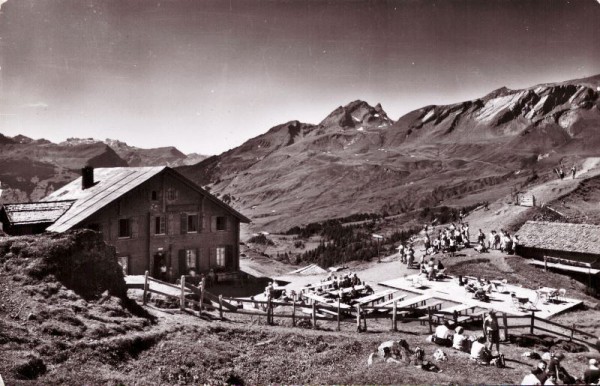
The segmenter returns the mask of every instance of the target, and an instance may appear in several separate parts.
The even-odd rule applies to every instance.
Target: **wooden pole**
[[[272,301],[272,297],[270,296],[268,296],[267,303],[267,323],[269,324],[273,324],[273,314]]]
[[[296,310],[296,300],[294,296],[292,307],[292,323],[295,328],[296,324],[296,320],[295,316]]]
[[[393,305],[392,324],[392,329],[393,331],[397,331],[397,301],[394,301]]]
[[[433,311],[431,307],[428,307],[428,313],[429,329],[430,333],[433,333]]]
[[[341,298],[338,297],[337,312],[337,331],[340,331],[341,329],[340,323],[341,315]]]
[[[363,324],[363,331],[366,332],[367,330],[367,320],[366,315],[364,315],[362,316]]]
[[[200,290],[200,313],[202,313],[203,304],[205,289],[206,282],[206,278],[203,278],[201,283]]]
[[[508,329],[507,316],[505,312],[503,312],[502,315],[503,319],[504,331],[504,340],[507,341],[508,341]]]
[[[220,319],[223,320],[223,296],[221,295],[219,295],[219,311]]]
[[[357,311],[357,331],[360,332],[361,332],[361,315],[360,304],[358,304],[356,305]]]
[[[180,309],[183,310],[185,309],[185,277],[183,274],[181,277],[181,284],[180,303]]]
[[[548,269],[547,262],[547,256],[544,256],[544,270],[546,273]]]
[[[454,325],[457,325],[458,319],[458,311],[454,310],[453,313],[453,317]]]
[[[145,271],[145,276],[143,294],[143,305],[146,305],[147,303],[148,282],[148,271]]]
[[[530,334],[534,334],[534,327],[535,315],[535,311],[532,311],[531,314],[531,321],[530,330]]]
[[[317,328],[316,313],[316,302],[313,301],[312,306],[312,319],[313,329],[315,329]]]
[[[570,341],[572,341],[574,336],[575,324],[573,323],[571,328],[571,332]]]

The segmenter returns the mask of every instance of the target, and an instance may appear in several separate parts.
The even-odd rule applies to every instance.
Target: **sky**
[[[317,124],[338,106],[358,99],[381,104],[392,120],[426,105],[455,103],[480,97],[500,87],[521,88],[600,74],[600,4],[598,0],[518,0],[368,1],[270,0],[0,0],[0,133],[11,136],[20,134],[59,142],[71,137],[121,140],[138,147],[175,146],[186,153],[217,154],[237,146],[276,125],[293,120]]]

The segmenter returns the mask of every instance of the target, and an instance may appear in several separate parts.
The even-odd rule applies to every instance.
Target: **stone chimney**
[[[82,180],[82,190],[88,189],[89,188],[95,185],[94,180],[94,168],[91,166],[86,166],[81,169]]]

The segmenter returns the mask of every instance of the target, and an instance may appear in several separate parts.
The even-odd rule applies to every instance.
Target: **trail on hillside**
[[[575,179],[571,177],[569,169],[565,170],[567,176],[561,180],[557,178],[526,189],[521,192],[527,195],[533,195],[536,200],[536,205],[541,206],[551,202],[571,192],[577,188],[582,181],[600,175],[600,157],[590,157],[585,159],[581,166],[577,172]],[[472,230],[472,234],[476,234],[477,230],[482,229],[487,234],[492,230],[498,230],[502,228],[506,228],[529,208],[515,205],[511,201],[510,197],[505,197],[490,204],[488,212],[481,207],[467,216],[465,220],[468,222]]]

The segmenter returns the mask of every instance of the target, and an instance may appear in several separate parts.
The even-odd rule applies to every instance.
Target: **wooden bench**
[[[302,312],[305,314],[312,315],[312,309],[310,308],[302,308]],[[316,312],[315,312],[315,316],[318,317],[326,318],[328,316],[322,313]]]
[[[408,295],[409,294],[402,294],[392,299],[386,301],[377,305],[383,307],[372,310],[374,311],[383,313],[388,312],[392,312],[393,308],[389,306],[394,304],[393,303],[398,301],[399,302],[404,300]]]
[[[376,302],[380,300],[386,296],[391,295],[396,292],[398,291],[396,290],[384,290],[355,300],[355,304],[363,305],[366,304]]]
[[[461,316],[457,318],[457,323],[460,324],[464,323],[468,321],[474,321],[479,319],[483,319],[483,316],[487,313],[487,309],[470,315]]]
[[[423,310],[427,310],[431,308],[434,309],[441,308],[441,305],[444,303],[441,301],[436,301],[434,302],[429,304],[425,304],[416,308]]]

